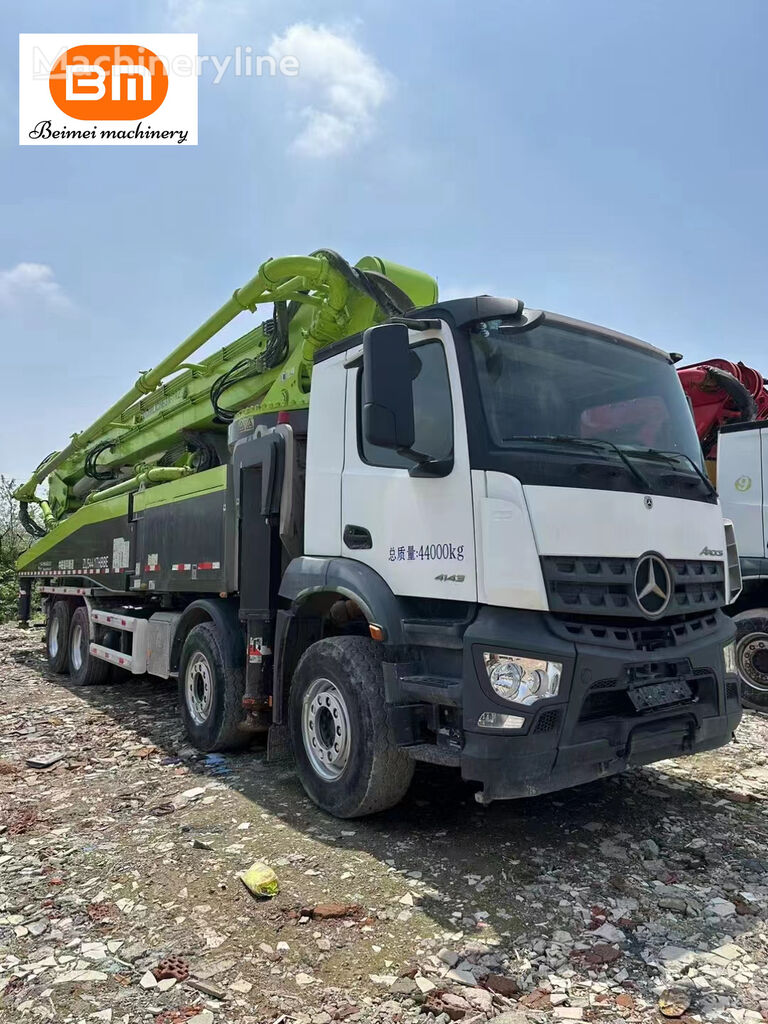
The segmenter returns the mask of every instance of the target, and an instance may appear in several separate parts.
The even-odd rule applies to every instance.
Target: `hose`
[[[757,417],[757,403],[744,385],[730,373],[717,367],[707,364],[705,368],[707,375],[707,386],[711,383],[726,393],[738,414],[738,418],[729,422],[751,422]],[[701,448],[706,459],[717,442],[718,425],[708,436],[702,439]]]
[[[114,447],[114,443],[111,439],[100,443],[91,448],[87,453],[85,457],[83,471],[85,476],[97,481],[102,481],[113,480],[115,476],[113,470],[99,470],[96,465],[96,461],[99,455],[103,452]]]
[[[214,381],[210,391],[210,397],[215,416],[215,422],[227,424],[233,421],[236,412],[221,405],[221,397],[229,388],[278,365],[284,360],[288,349],[290,323],[301,306],[298,301],[288,303],[282,302],[275,303],[273,316],[262,325],[267,342],[264,352],[254,359],[243,359]],[[374,271],[361,270],[351,265],[336,252],[329,249],[318,249],[310,256],[324,258],[332,269],[342,276],[349,285],[368,297],[379,307],[387,318],[402,315],[414,307],[409,296],[385,275]]]
[[[46,536],[46,530],[33,519],[29,511],[28,502],[20,502],[19,507],[19,519],[22,526],[29,535],[35,538],[40,538]]]

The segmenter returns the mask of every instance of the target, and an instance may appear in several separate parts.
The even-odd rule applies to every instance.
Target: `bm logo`
[[[132,121],[147,118],[161,106],[168,92],[168,73],[163,61],[152,51],[143,46],[132,44],[85,44],[69,48],[56,61],[50,71],[49,86],[51,97],[58,108],[67,116],[84,121]]]

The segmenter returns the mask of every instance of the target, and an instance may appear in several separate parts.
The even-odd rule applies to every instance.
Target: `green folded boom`
[[[54,532],[66,517],[84,505],[173,480],[197,471],[216,434],[226,437],[227,425],[233,418],[307,408],[314,353],[333,342],[437,299],[437,285],[427,274],[375,257],[364,257],[354,268],[329,249],[307,256],[291,256],[265,261],[254,277],[152,369],[141,373],[133,387],[87,428],[74,436],[65,448],[48,456],[15,495],[22,504],[22,518],[30,532],[39,537]],[[189,361],[200,348],[240,314],[267,303],[275,305],[273,317],[200,362]],[[29,514],[28,504],[39,505],[44,525]],[[36,489],[47,478],[49,495],[44,500]],[[34,556],[34,546],[24,559]]]

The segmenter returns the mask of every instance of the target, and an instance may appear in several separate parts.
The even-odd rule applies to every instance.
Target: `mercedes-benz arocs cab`
[[[89,466],[112,466],[117,483],[100,482],[81,506],[61,518],[21,561],[22,613],[27,614],[32,579],[44,583],[50,665],[85,683],[103,679],[109,665],[178,679],[181,712],[192,741],[207,751],[241,745],[257,730],[290,742],[303,785],[319,805],[344,818],[392,806],[406,791],[417,760],[455,766],[478,785],[478,801],[533,795],[616,773],[629,766],[718,747],[729,741],[741,715],[731,622],[721,608],[739,592],[738,560],[728,524],[705,473],[690,411],[669,354],[622,334],[490,296],[426,303],[414,296],[395,313],[377,306],[357,328],[311,349],[311,398],[277,409],[243,398],[228,428],[208,421],[174,463],[191,471],[165,477],[173,438],[154,445],[163,465],[124,467],[131,446],[146,455],[135,404],[118,413],[135,434],[116,432]],[[322,305],[327,293],[294,276],[293,291]],[[63,483],[76,488],[81,475],[60,462]],[[286,350],[305,345],[315,328],[304,329]],[[165,422],[173,410],[174,392],[164,395]]]

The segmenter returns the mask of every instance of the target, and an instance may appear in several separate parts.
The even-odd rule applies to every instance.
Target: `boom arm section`
[[[47,457],[16,493],[29,527],[36,528],[26,506],[32,502],[40,505],[48,531],[67,513],[117,487],[126,491],[161,478],[156,468],[195,469],[182,442],[196,432],[224,432],[221,425],[246,406],[256,414],[303,408],[308,405],[313,358],[316,350],[418,305],[429,305],[437,299],[437,283],[426,274],[374,257],[366,257],[353,267],[331,250],[320,250],[310,255],[269,259],[260,266],[256,275],[151,370],[143,372],[129,391],[63,449]],[[187,362],[207,342],[244,311],[253,312],[266,302],[275,305],[275,317],[198,363]],[[37,496],[37,486],[49,478],[48,502]],[[181,455],[171,458],[181,442]]]
[[[762,374],[741,362],[735,363],[720,358],[679,368],[678,372],[682,386],[691,404],[698,436],[706,459],[715,461],[717,453],[717,439],[720,428],[729,424],[768,419],[768,394]]]

